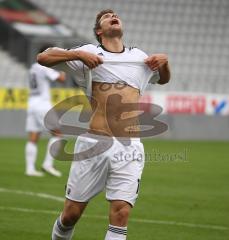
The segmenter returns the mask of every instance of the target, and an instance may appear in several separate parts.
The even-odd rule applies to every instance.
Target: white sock
[[[52,144],[58,140],[62,139],[59,137],[53,137],[51,138],[50,138],[47,146],[46,155],[43,163],[43,167],[50,168],[48,167],[53,167],[53,162],[54,160],[51,154],[50,153],[50,148]]]
[[[29,142],[26,143],[25,149],[26,165],[26,172],[30,172],[35,170],[35,164],[37,156],[37,144],[34,143],[29,141]]]
[[[63,225],[61,221],[61,217],[59,217],[55,222],[54,226],[53,227],[52,236],[52,240],[71,240],[73,234],[74,228],[74,226],[67,227]]]
[[[114,226],[110,224],[109,225],[108,230],[106,235],[105,240],[126,240],[127,234],[127,227],[120,227]]]

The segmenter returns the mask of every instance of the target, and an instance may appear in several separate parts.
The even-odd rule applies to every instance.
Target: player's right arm
[[[55,48],[50,48],[43,52],[37,55],[37,59],[38,63],[42,65],[47,67],[51,67],[63,62],[73,61],[77,60],[81,61],[91,69],[97,67],[98,65],[103,63],[103,62],[102,58],[95,54],[80,50],[66,50],[61,48],[53,47]]]

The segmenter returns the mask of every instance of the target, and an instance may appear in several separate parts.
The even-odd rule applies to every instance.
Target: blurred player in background
[[[122,103],[138,104],[140,96],[143,94],[148,82],[162,84],[168,83],[170,76],[170,72],[167,55],[163,54],[156,54],[148,57],[144,52],[137,48],[127,48],[123,45],[122,36],[123,34],[122,23],[118,16],[111,10],[104,10],[97,15],[94,31],[97,39],[101,45],[85,44],[85,45],[74,49],[68,50],[57,48],[52,48],[38,55],[38,61],[45,66],[53,66],[59,63],[67,62],[67,64],[70,68],[74,69],[78,77],[85,78],[85,68],[93,69],[92,74],[92,97],[97,104],[91,103],[93,111],[88,132],[78,137],[75,147],[76,153],[84,152],[93,147],[98,143],[102,143],[100,147],[109,143],[108,137],[112,145],[104,152],[77,162],[76,155],[71,167],[66,192],[66,199],[63,212],[54,225],[52,235],[52,240],[63,239],[71,239],[73,234],[74,225],[80,218],[89,201],[96,195],[104,189],[106,190],[106,198],[110,203],[109,226],[104,240],[125,240],[127,235],[127,225],[130,212],[138,196],[139,184],[144,164],[144,148],[137,133],[139,130],[138,123],[138,118],[131,110],[123,111],[123,115],[120,119],[118,115]],[[105,60],[126,61],[141,61],[142,65],[126,64],[121,64],[113,65],[105,62]],[[142,156],[142,161],[137,161],[131,157],[133,152]],[[130,145],[122,143],[116,138],[122,138],[130,140]],[[123,154],[127,159],[116,159]],[[127,131],[122,129],[126,126],[132,126]],[[114,100],[107,103],[110,97]]]
[[[55,70],[42,66],[38,63],[34,63],[31,67],[29,71],[29,94],[27,114],[26,125],[26,130],[28,133],[28,142],[26,143],[25,150],[26,167],[25,174],[28,176],[34,176],[39,177],[43,176],[43,172],[37,171],[35,165],[37,157],[37,143],[39,139],[41,132],[45,131],[44,122],[44,118],[46,113],[50,110],[52,106],[51,102],[50,89],[50,82],[55,81],[64,82],[66,78],[64,72],[59,72]],[[52,136],[49,140],[47,147],[46,155],[42,166],[42,170],[54,176],[61,177],[61,172],[55,169],[53,165],[53,157],[49,154],[49,149],[53,142],[54,142],[60,138],[60,131],[57,129],[53,129]],[[41,48],[40,52],[43,52],[47,47],[47,45]]]

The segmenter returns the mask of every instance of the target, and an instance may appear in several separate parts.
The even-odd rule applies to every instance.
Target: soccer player
[[[106,199],[110,202],[109,219],[109,226],[104,240],[125,240],[127,235],[127,227],[129,214],[138,196],[139,184],[144,164],[144,150],[143,145],[136,133],[138,128],[138,118],[130,111],[123,111],[120,119],[119,113],[124,103],[136,104],[143,93],[148,82],[162,84],[168,83],[170,76],[170,71],[167,54],[156,54],[148,57],[144,52],[137,48],[128,48],[124,46],[122,41],[123,31],[122,23],[120,19],[113,11],[108,9],[100,12],[97,16],[94,29],[95,35],[100,44],[98,46],[91,44],[87,44],[80,47],[69,50],[57,48],[51,48],[37,56],[38,62],[46,66],[52,66],[65,63],[72,69],[74,69],[78,77],[83,79],[87,68],[92,69],[92,99],[91,103],[93,112],[88,133],[79,136],[76,142],[75,149],[76,154],[70,170],[69,177],[66,189],[66,198],[63,211],[56,221],[53,228],[52,235],[52,240],[63,239],[71,239],[73,234],[74,226],[81,216],[89,201],[105,188],[106,194]],[[110,64],[105,60],[124,61],[128,64]],[[133,60],[142,61],[143,65],[135,65],[128,62]],[[135,161],[133,153],[143,156],[141,160]],[[131,127],[125,132],[125,124]],[[82,155],[86,156],[84,160],[79,160]],[[97,145],[100,151],[95,155]],[[118,138],[123,138],[123,141],[119,141]],[[129,140],[129,144],[124,142]]]
[[[28,133],[28,142],[26,143],[25,150],[26,167],[25,174],[28,176],[34,176],[39,177],[43,176],[43,172],[36,170],[35,166],[37,155],[37,143],[39,139],[41,132],[45,130],[44,123],[44,119],[45,115],[52,107],[51,103],[50,88],[50,81],[55,81],[64,82],[66,77],[64,72],[59,72],[50,68],[48,68],[37,63],[33,63],[29,71],[29,94],[27,114],[26,125],[26,130]],[[57,170],[53,167],[53,158],[49,152],[49,149],[53,142],[59,139],[60,135],[60,131],[57,129],[53,129],[52,136],[49,140],[46,155],[42,167],[44,171],[54,176],[59,177],[61,176],[61,172]],[[48,47],[42,47],[41,52]]]

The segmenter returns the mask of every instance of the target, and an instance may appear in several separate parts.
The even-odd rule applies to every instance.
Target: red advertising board
[[[197,96],[187,95],[189,96],[181,95],[167,95],[166,98],[166,106],[165,106],[167,114],[168,113],[182,113],[197,114],[201,114],[205,113],[206,109],[206,97],[201,95]]]

